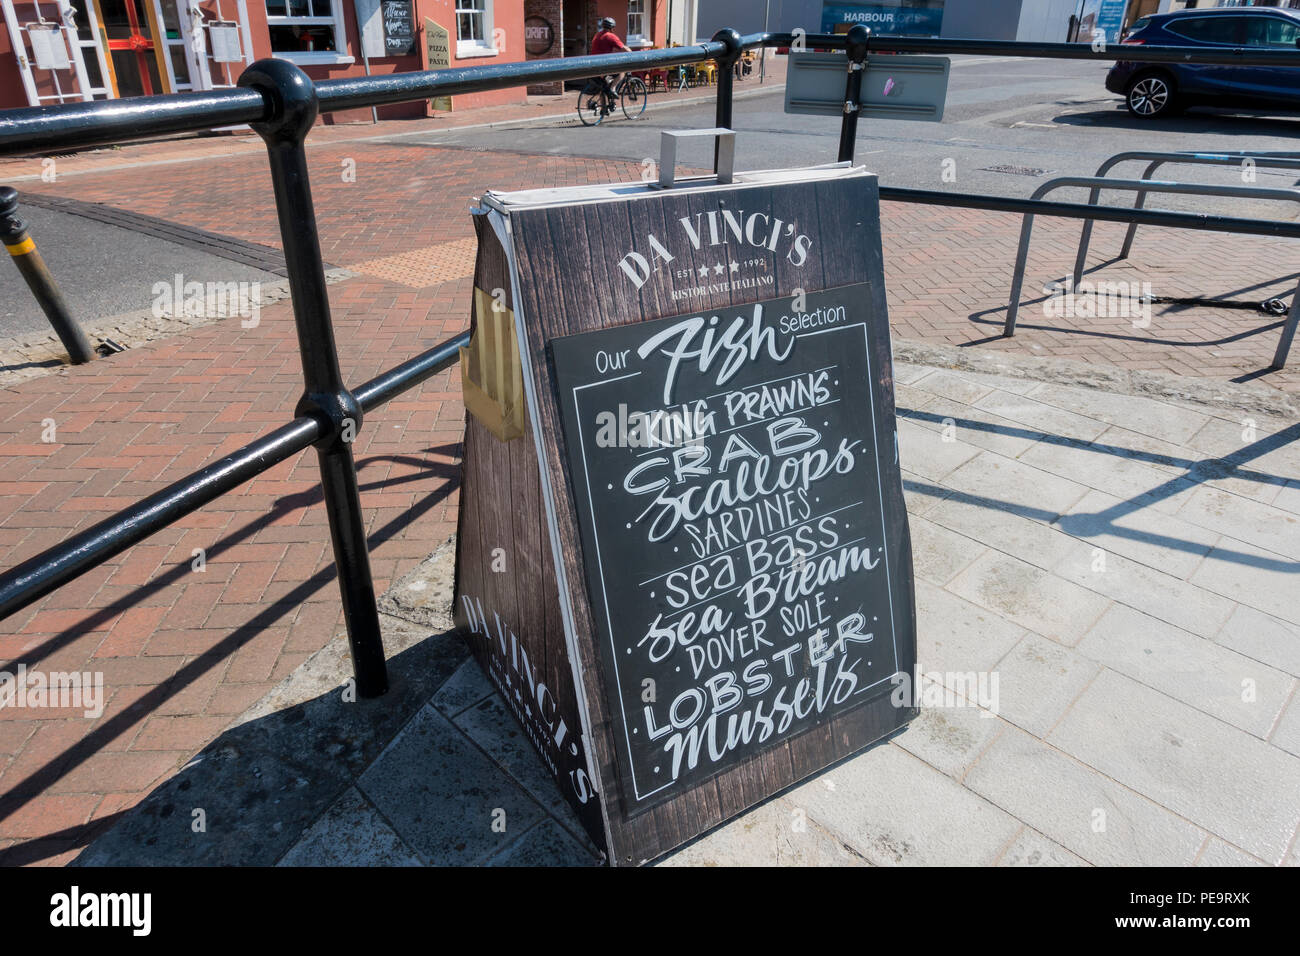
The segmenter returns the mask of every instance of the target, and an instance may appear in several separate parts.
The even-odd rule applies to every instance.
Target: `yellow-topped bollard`
[[[26,225],[18,215],[18,192],[11,187],[0,187],[0,238],[67,351],[72,364],[83,364],[94,358],[95,353],[83,330],[71,316],[65,300],[29,234]]]

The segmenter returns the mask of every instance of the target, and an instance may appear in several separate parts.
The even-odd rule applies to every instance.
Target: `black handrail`
[[[844,35],[718,32],[709,43],[664,50],[312,82],[303,71],[283,60],[262,60],[247,69],[234,89],[0,111],[0,156],[38,153],[246,123],[253,126],[266,142],[306,385],[292,422],[0,575],[0,620],[5,618],[168,525],[310,446],[316,446],[359,695],[372,697],[386,690],[386,672],[350,440],[365,414],[455,363],[470,337],[466,331],[349,391],[340,376],[304,148],[305,138],[320,113],[619,72],[679,66],[714,58],[721,66],[717,95],[717,126],[731,126],[732,68],[744,50],[762,46],[847,50],[855,63],[873,53],[976,54],[1094,60],[1300,66],[1300,52],[1111,46],[1100,50],[1081,44],[1035,44],[874,36],[859,25]],[[1139,209],[882,187],[881,199],[969,208],[1300,238],[1300,224]],[[857,111],[849,109],[842,130],[841,159],[852,159]],[[853,72],[849,71],[845,99],[857,103]]]
[[[677,66],[733,56],[732,37],[742,50],[766,46],[845,50],[856,34],[740,34],[724,30],[709,43],[650,51],[320,81],[314,84],[320,113],[594,76],[609,73]],[[0,156],[108,143],[271,120],[274,107],[254,91],[239,88],[46,106],[0,111]],[[1033,43],[865,35],[866,53],[978,54],[1033,58],[1214,64],[1300,66],[1300,50],[1212,49],[1193,47],[1139,47],[1111,44],[1097,51],[1085,43]]]
[[[1032,42],[914,37],[870,34],[866,41],[869,53],[1006,56],[1013,57],[1089,60],[1101,62],[1125,61],[1194,63],[1212,65],[1247,65],[1300,66],[1300,51],[1285,48],[1265,49],[1244,47],[1222,48],[1131,45],[1107,43],[1096,48],[1087,43]],[[769,34],[767,46],[792,47],[796,44],[807,49],[843,49],[852,44],[853,30],[846,34]]]

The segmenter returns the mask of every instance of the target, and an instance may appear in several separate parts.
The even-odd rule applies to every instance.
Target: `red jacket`
[[[597,33],[591,42],[591,55],[599,55],[612,53],[620,51],[630,52],[628,48],[612,30],[605,30]]]

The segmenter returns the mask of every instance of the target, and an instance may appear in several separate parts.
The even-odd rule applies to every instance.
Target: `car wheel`
[[[1175,94],[1171,82],[1164,76],[1157,74],[1148,74],[1139,77],[1130,85],[1126,98],[1127,109],[1134,115],[1144,119],[1152,119],[1164,117],[1176,112]]]

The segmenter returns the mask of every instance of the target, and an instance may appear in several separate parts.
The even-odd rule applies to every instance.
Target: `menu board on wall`
[[[405,56],[415,52],[415,26],[412,0],[381,0],[381,10],[386,56]]]

